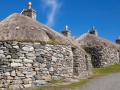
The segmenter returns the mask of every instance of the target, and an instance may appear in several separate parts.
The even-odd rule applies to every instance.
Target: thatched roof
[[[16,40],[23,39],[28,40],[26,39],[30,40],[29,39],[37,40],[48,41],[52,39],[56,41],[58,41],[64,43],[72,43],[72,41],[70,39],[59,33],[44,25],[33,19],[28,17],[29,16],[25,16],[21,14],[15,14],[17,13],[13,14],[8,17],[4,20],[0,22],[0,40]]]
[[[119,48],[120,46],[120,45],[117,44],[110,41],[97,36],[90,34],[86,34],[88,33],[84,34],[78,38],[76,40],[76,44],[79,46],[102,46],[105,47],[103,46],[108,47]]]

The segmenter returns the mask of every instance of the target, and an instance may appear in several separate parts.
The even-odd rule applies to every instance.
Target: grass
[[[62,43],[64,42],[60,42],[53,39],[50,39],[50,41],[40,40],[28,39],[10,39],[12,40],[8,39],[10,40],[0,40],[0,42],[15,41],[22,42],[34,42],[32,43],[37,42],[48,44],[61,45],[67,45],[65,46],[71,45],[66,42]]]
[[[73,83],[68,85],[62,85],[54,86],[50,86],[40,87],[34,90],[74,90],[74,88],[80,88],[86,85],[91,79],[98,78],[98,77],[108,75],[108,74],[120,72],[120,64],[116,64],[114,65],[103,68],[94,68],[93,70],[94,74],[88,78],[87,79],[83,79],[78,82]],[[61,81],[57,80],[59,81],[53,81],[54,83],[58,83]]]
[[[54,84],[58,83],[62,83],[64,81],[62,80],[53,80],[49,82]]]

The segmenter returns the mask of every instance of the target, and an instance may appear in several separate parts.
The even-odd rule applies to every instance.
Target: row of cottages
[[[13,89],[20,88],[24,88],[43,85],[49,82],[53,79],[57,80],[60,79],[67,79],[71,80],[76,78],[77,79],[84,78],[92,74],[92,67],[103,67],[119,63],[119,45],[116,44],[104,39],[97,36],[97,31],[93,26],[89,35],[88,33],[83,35],[78,38],[74,37],[76,36],[71,36],[71,34],[69,30],[68,31],[68,26],[66,26],[64,31],[61,32],[63,33],[59,33],[53,30],[45,25],[41,23],[36,20],[36,11],[31,7],[33,3],[29,2],[28,4],[28,8],[23,10],[21,14],[15,13],[9,16],[4,20],[0,22],[0,76],[0,88],[8,88]]]

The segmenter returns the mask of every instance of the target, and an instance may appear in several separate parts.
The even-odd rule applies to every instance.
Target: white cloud
[[[42,0],[44,3],[46,8],[49,8],[50,6],[50,13],[47,14],[47,20],[46,25],[52,27],[54,24],[55,20],[55,16],[59,10],[61,6],[61,3],[58,3],[57,0]]]

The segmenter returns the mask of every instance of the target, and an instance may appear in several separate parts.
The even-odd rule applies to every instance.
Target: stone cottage
[[[33,86],[37,84],[39,86],[44,83],[44,84],[52,80],[53,79],[58,80],[56,79],[75,78],[83,78],[88,76],[93,73],[92,72],[92,68],[91,59],[90,55],[85,52],[81,47],[78,48],[70,38],[63,35],[55,31],[41,23],[36,20],[36,11],[32,9],[31,5],[32,5],[30,1],[28,4],[28,8],[23,10],[21,14],[17,14],[15,13],[9,16],[4,20],[3,19],[0,23],[0,88],[4,89],[5,88],[15,89],[18,88],[25,88]],[[54,44],[54,42],[62,42],[58,44]]]
[[[105,67],[111,65],[115,65],[113,64],[119,63],[119,48],[120,46],[114,43],[100,37],[98,37],[97,30],[96,31],[94,27],[92,27],[92,31],[91,29],[90,33],[83,34],[83,35],[76,39],[76,44],[81,47],[82,46],[86,52],[90,54],[91,55],[91,59],[93,67],[97,68],[101,67]]]

